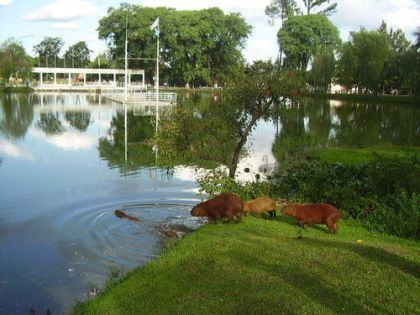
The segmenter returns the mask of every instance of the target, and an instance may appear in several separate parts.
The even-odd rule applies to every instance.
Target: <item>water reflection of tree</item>
[[[279,128],[272,150],[275,157],[280,164],[298,164],[305,161],[315,150],[331,147],[346,147],[353,148],[392,144],[401,145],[411,145],[418,146],[420,142],[420,111],[408,106],[403,106],[376,104],[342,103],[337,107],[331,107],[329,100],[316,98],[300,99],[292,104],[280,106],[277,113]]]
[[[90,123],[91,113],[87,111],[66,111],[65,114],[65,119],[69,122],[71,126],[77,129],[82,132],[86,131]]]
[[[49,112],[51,113],[41,113],[39,119],[35,125],[44,131],[46,135],[55,135],[63,133],[65,130],[59,118],[59,114],[58,112],[54,113]]]
[[[34,112],[31,100],[33,95],[25,94],[2,94],[0,97],[1,111],[2,113],[0,117],[0,131],[7,137],[13,139],[23,138],[25,135],[29,127],[32,123],[34,118]]]
[[[154,117],[144,116],[134,116],[132,112],[127,114],[127,162],[125,159],[125,124],[123,112],[118,112],[112,119],[108,133],[109,137],[99,138],[99,152],[102,159],[107,160],[110,167],[118,167],[122,172],[137,170],[144,166],[152,166],[155,162],[155,156],[150,145],[147,144],[147,139],[151,138],[154,133]]]
[[[336,109],[336,113],[340,122],[340,126],[337,130],[336,135],[334,140],[336,145],[340,146],[355,147],[362,147],[386,144],[411,145],[420,146],[420,122],[420,111],[406,106],[400,106],[385,104],[370,104],[346,103]]]
[[[302,98],[292,103],[282,105],[277,111],[277,115],[278,123],[281,127],[276,135],[272,150],[273,154],[280,165],[295,165],[304,162],[313,151],[318,148],[325,147],[328,143],[330,133],[332,126],[330,108],[328,101],[321,99]]]

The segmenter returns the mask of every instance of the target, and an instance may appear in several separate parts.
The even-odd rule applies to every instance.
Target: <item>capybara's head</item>
[[[120,218],[124,217],[124,213],[125,214],[122,210],[117,210],[116,209],[115,214],[118,218]]]
[[[204,207],[203,208],[201,204],[197,204],[199,205],[194,206],[191,211],[191,215],[194,216],[206,216],[207,214],[207,212]]]
[[[292,205],[288,205],[284,207],[281,211],[283,215],[289,216],[293,216],[295,211],[294,212],[294,207]]]

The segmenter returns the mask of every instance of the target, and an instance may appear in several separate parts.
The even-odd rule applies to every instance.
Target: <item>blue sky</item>
[[[46,36],[61,37],[65,43],[62,53],[70,46],[79,41],[85,41],[93,52],[92,57],[98,53],[105,50],[107,45],[102,41],[98,40],[96,30],[99,18],[105,15],[109,6],[118,7],[121,1],[107,0],[0,0],[0,43],[10,37],[19,38],[29,54],[34,55],[32,48]],[[332,22],[339,28],[342,39],[347,41],[350,30],[359,30],[361,25],[369,29],[377,29],[383,19],[390,27],[402,29],[409,40],[414,41],[413,33],[420,25],[420,0],[335,0],[338,4],[338,12],[331,17]],[[198,9],[217,6],[227,12],[240,12],[249,24],[253,26],[253,33],[248,39],[244,54],[248,61],[259,59],[275,59],[277,55],[277,46],[276,35],[279,25],[272,26],[268,25],[264,10],[271,0],[255,0],[251,1],[237,0],[175,0],[144,0],[130,1],[122,1],[145,6],[164,6],[179,9]],[[296,0],[300,5],[303,0]]]

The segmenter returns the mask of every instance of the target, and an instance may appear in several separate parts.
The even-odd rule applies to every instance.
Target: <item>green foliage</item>
[[[107,15],[99,21],[99,36],[107,41],[112,57],[121,65],[124,54],[126,27],[126,17],[128,17],[128,50],[131,58],[156,58],[156,41],[150,28],[156,17],[160,18],[160,37],[162,69],[162,76],[170,85],[177,84],[186,84],[205,85],[215,83],[224,83],[241,64],[243,60],[240,50],[244,47],[245,40],[250,33],[251,28],[239,14],[233,13],[226,15],[219,8],[212,8],[195,11],[179,11],[162,7],[154,8],[123,4],[118,8],[110,8]],[[154,73],[154,66],[151,62],[139,60],[130,61],[131,66],[146,69],[146,77],[152,77]]]
[[[290,68],[305,70],[311,58],[322,51],[333,51],[337,48],[340,41],[338,29],[331,23],[325,15],[312,14],[303,16],[293,16],[289,17],[277,34],[278,42],[286,56],[285,65]]]
[[[160,123],[161,127],[153,141],[153,145],[159,147],[159,159],[161,164],[168,165],[184,164],[186,159],[189,163],[193,161],[201,165],[201,161],[212,161],[229,167],[229,176],[234,177],[239,158],[249,135],[259,119],[269,117],[276,105],[282,103],[286,99],[285,95],[290,96],[297,94],[302,81],[298,75],[291,72],[282,71],[274,68],[270,62],[257,62],[237,74],[227,90],[223,92],[221,102],[215,102],[212,107],[202,108],[194,108],[187,102],[180,100],[177,105],[163,117]]]
[[[282,23],[285,20],[290,16],[292,16],[300,13],[300,10],[295,0],[273,0],[270,4],[266,6],[265,10],[265,14],[269,17],[269,22],[272,26],[274,23],[275,19],[280,18]]]
[[[327,7],[316,13],[319,14],[330,15],[336,12],[337,4],[338,3],[334,3],[330,4],[330,0],[303,0],[304,5],[306,9],[308,15],[310,14],[312,9],[319,7],[325,4],[329,4]]]
[[[38,56],[38,66],[43,66],[47,67],[52,65],[56,66],[57,64],[56,62],[61,49],[64,44],[63,40],[59,37],[52,37],[46,36],[41,42],[33,47],[33,49]]]
[[[312,202],[324,202],[336,205],[344,215],[358,219],[365,225],[373,229],[400,236],[420,239],[419,221],[420,217],[420,209],[418,205],[420,193],[420,163],[417,155],[409,155],[404,158],[374,154],[371,161],[367,164],[354,165],[331,164],[315,161],[291,168],[283,171],[276,176],[276,184],[280,193],[290,199],[300,199]]]
[[[67,61],[67,64],[71,64],[73,68],[82,68],[90,63],[90,52],[88,47],[85,41],[79,41],[79,42],[69,47],[67,51],[65,52],[64,57]]]
[[[222,168],[215,168],[217,169],[203,171],[199,174],[197,174],[197,181],[200,187],[200,193],[204,193],[212,197],[221,193],[234,193],[239,195],[244,200],[251,200],[262,196],[271,197],[278,197],[274,186],[270,185],[270,183],[266,181],[259,181],[253,182],[239,183],[229,176],[227,172]]]
[[[11,77],[26,79],[29,78],[32,66],[32,59],[27,55],[25,50],[21,43],[17,41],[11,38],[1,43],[0,48],[0,82],[2,78],[6,81]]]
[[[312,67],[309,73],[310,83],[316,92],[321,93],[326,93],[329,89],[335,70],[335,60],[334,53],[330,51],[321,52],[314,56],[314,61],[313,59]]]

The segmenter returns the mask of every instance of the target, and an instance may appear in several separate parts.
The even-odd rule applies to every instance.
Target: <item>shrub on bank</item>
[[[420,239],[420,167],[419,158],[415,155],[408,155],[404,157],[374,154],[372,158],[368,163],[360,164],[327,163],[319,161],[312,161],[299,165],[294,165],[290,168],[279,171],[271,182],[238,183],[219,172],[216,172],[209,176],[204,176],[198,181],[204,191],[211,195],[223,192],[231,192],[236,193],[246,200],[264,196],[270,197],[274,199],[284,199],[307,202],[332,204],[339,208],[343,217],[356,219],[369,229],[408,238]]]

